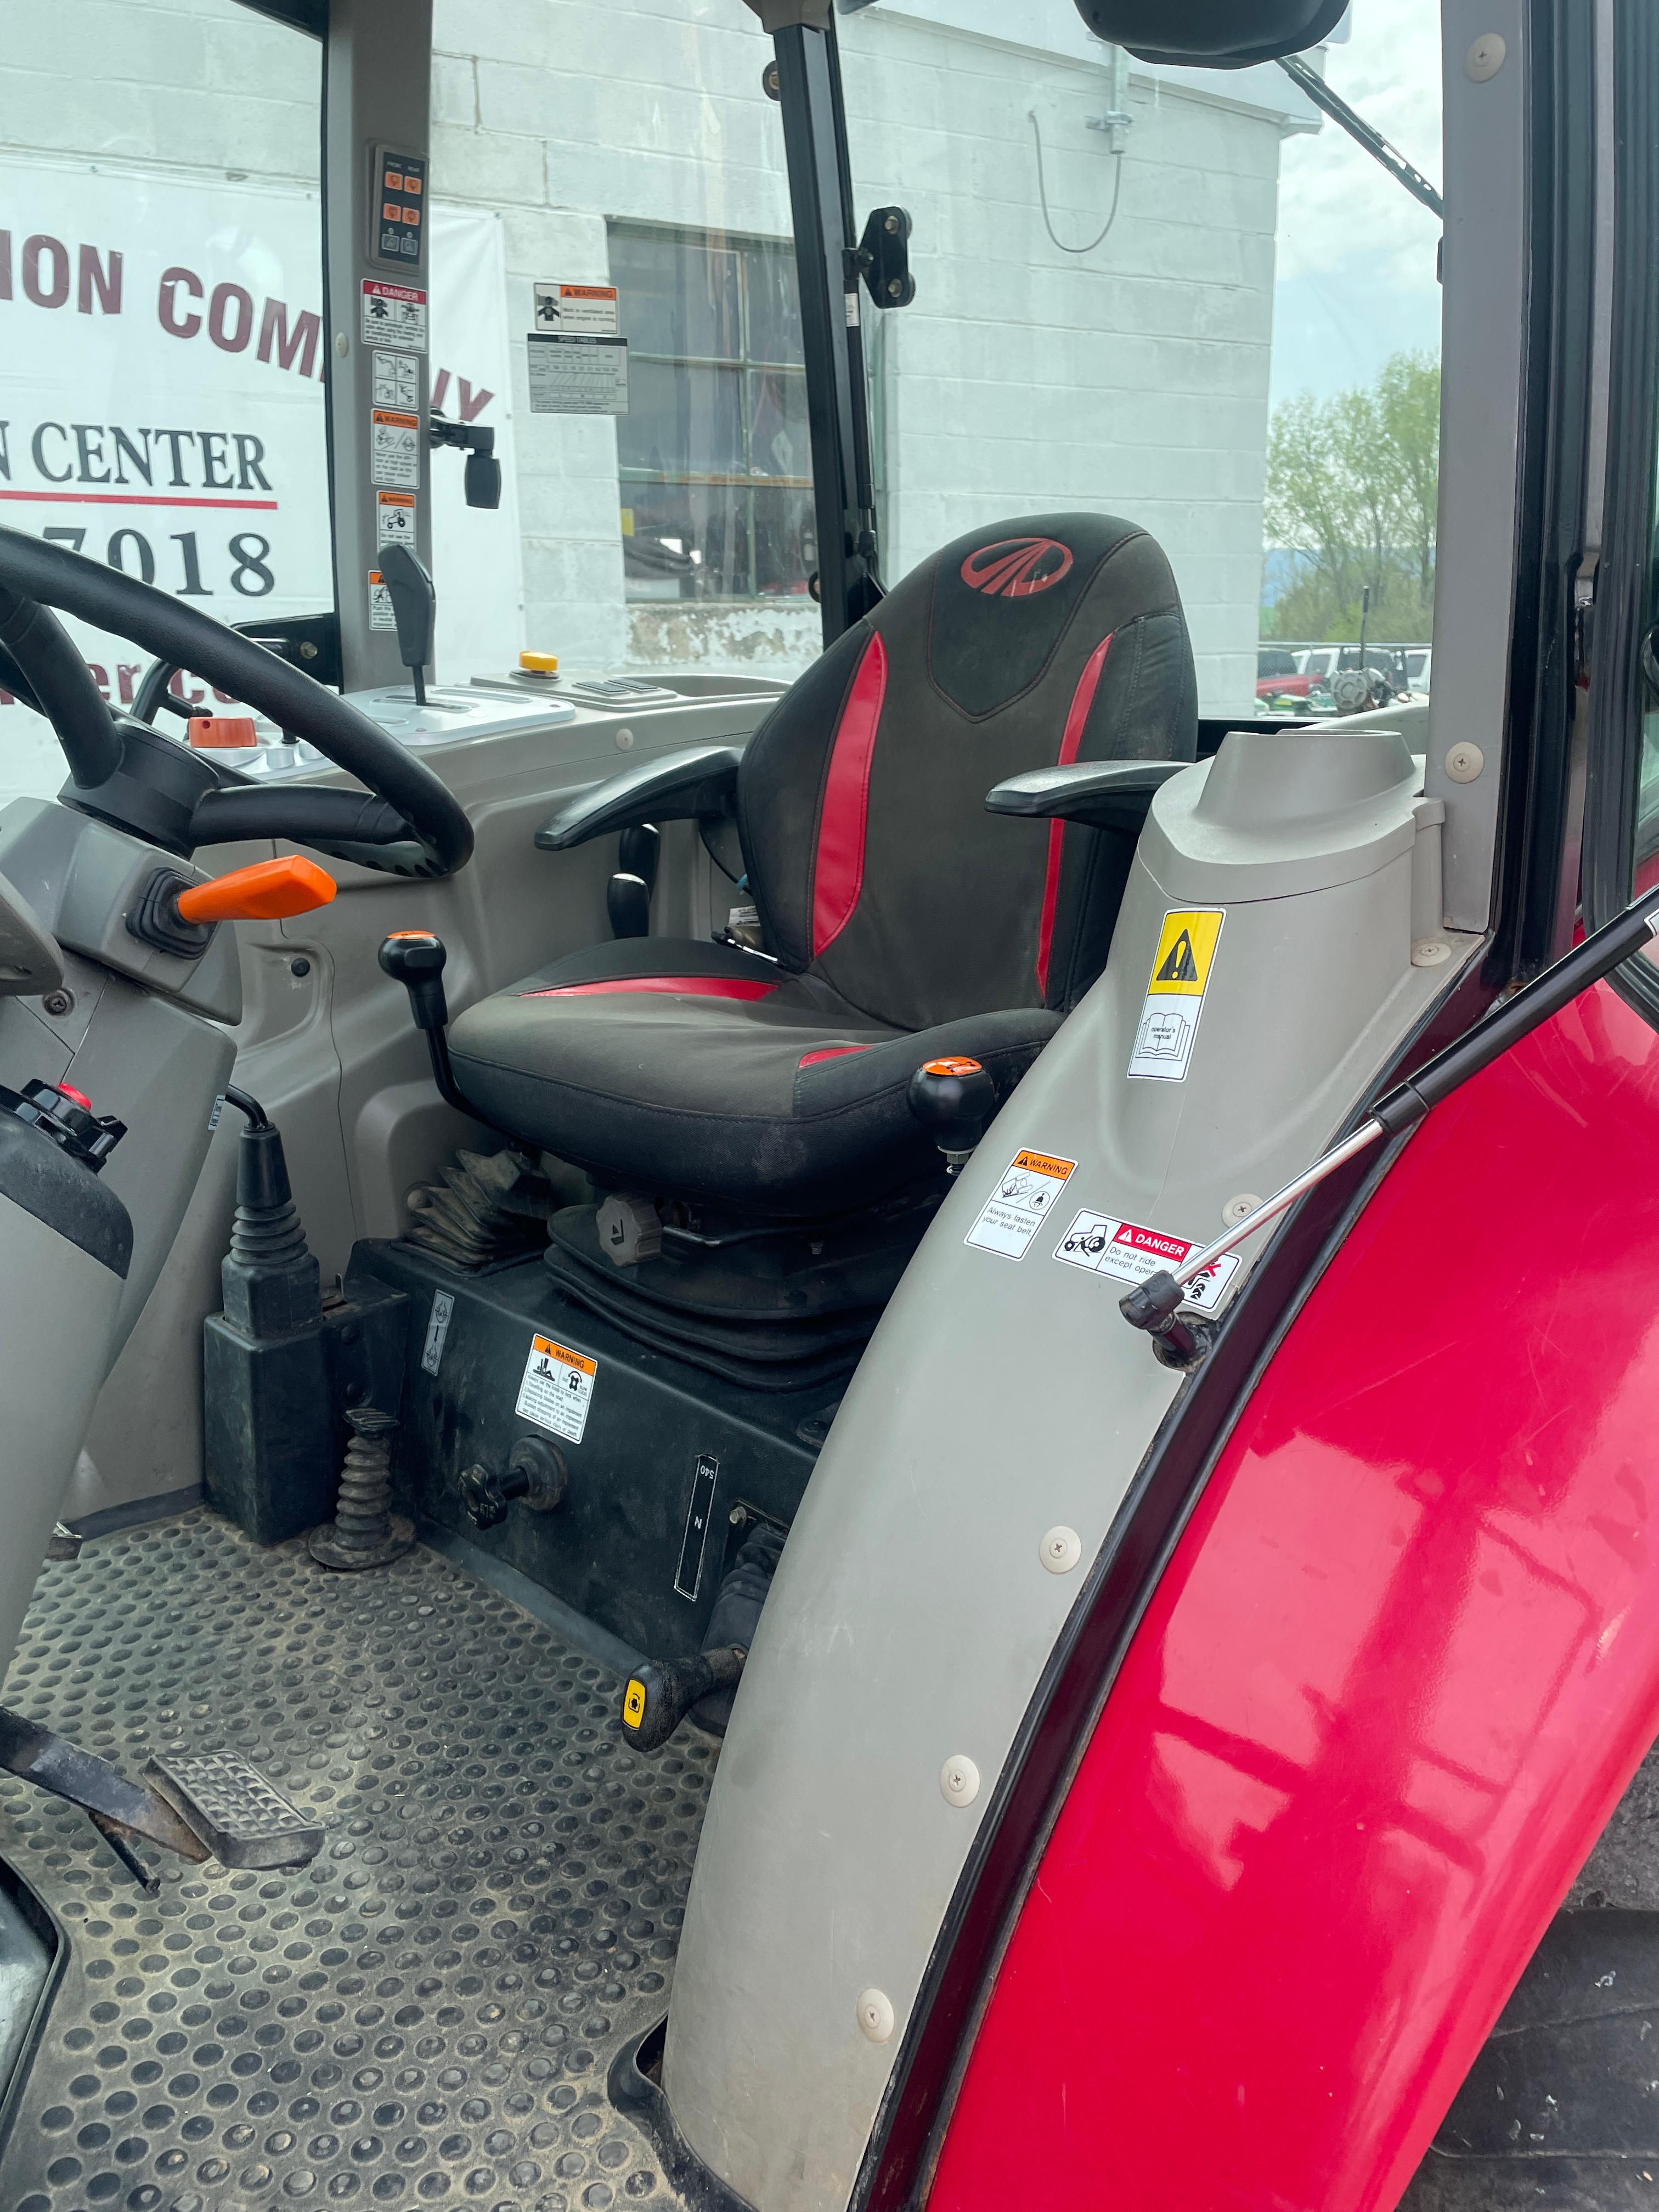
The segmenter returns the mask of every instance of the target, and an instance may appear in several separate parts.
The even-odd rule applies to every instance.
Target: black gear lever
[[[993,1079],[980,1061],[967,1056],[952,1055],[928,1060],[915,1071],[908,1086],[908,1101],[911,1112],[930,1133],[944,1155],[949,1175],[954,1176],[970,1156],[996,1110],[997,1103]]]
[[[484,1119],[460,1091],[453,1075],[447,1040],[447,1006],[442,976],[447,953],[441,939],[432,932],[407,929],[389,934],[380,947],[379,960],[383,971],[405,987],[415,1025],[426,1035],[434,1081],[442,1097],[459,1111],[476,1121]]]

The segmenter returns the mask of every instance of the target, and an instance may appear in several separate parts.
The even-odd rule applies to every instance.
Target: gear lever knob
[[[908,1101],[911,1112],[933,1137],[945,1158],[949,1173],[953,1176],[969,1157],[995,1112],[997,1103],[993,1079],[981,1062],[969,1057],[954,1055],[928,1060],[915,1071],[908,1086]]]
[[[447,1006],[441,975],[447,957],[442,940],[431,932],[408,929],[388,934],[379,951],[379,962],[384,972],[404,985],[408,993],[413,1018],[417,1027],[426,1031],[441,1030],[447,1023]]]

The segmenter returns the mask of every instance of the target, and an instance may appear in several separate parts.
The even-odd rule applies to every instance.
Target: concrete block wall
[[[1086,120],[1109,106],[1108,70],[1073,52],[1015,46],[876,6],[840,21],[858,206],[896,200],[912,210],[919,296],[874,342],[889,578],[960,532],[1013,514],[1081,505],[1144,520],[1170,551],[1193,628],[1206,709],[1245,710],[1253,697],[1280,119],[1269,112],[1134,76],[1117,219],[1099,248],[1074,256],[1051,243],[1039,208],[1032,114],[1041,129],[1052,222],[1068,245],[1092,238],[1109,206],[1115,159]],[[740,0],[436,0],[433,189],[442,198],[498,209],[504,219],[510,331],[530,329],[533,280],[607,281],[607,217],[785,238],[790,228],[780,113],[760,84],[770,44]],[[117,159],[185,173],[314,182],[319,49],[226,0],[55,0],[52,8],[17,9],[5,58],[9,141],[52,155]],[[514,347],[514,453],[523,532],[527,638],[590,668],[700,657],[708,665],[797,669],[815,649],[815,617],[803,606],[625,603],[614,426],[610,419],[532,415],[522,347]]]

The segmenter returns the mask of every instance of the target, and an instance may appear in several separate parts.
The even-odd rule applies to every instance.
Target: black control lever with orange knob
[[[952,1055],[930,1060],[916,1070],[910,1081],[907,1099],[913,1115],[927,1128],[945,1158],[948,1174],[953,1177],[969,1158],[996,1110],[997,1102],[993,1078],[979,1060],[964,1055]]]
[[[447,1004],[442,977],[447,958],[446,946],[434,932],[415,929],[391,933],[380,947],[379,962],[384,972],[405,987],[414,1024],[426,1036],[434,1082],[445,1101],[473,1121],[485,1119],[461,1092],[453,1073],[447,1042]]]

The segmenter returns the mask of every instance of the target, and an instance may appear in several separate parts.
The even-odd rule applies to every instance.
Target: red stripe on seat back
[[[747,1000],[762,999],[778,987],[774,982],[756,979],[714,976],[665,975],[614,978],[558,987],[522,994],[530,998],[634,993],[676,994]]]
[[[1066,823],[1057,818],[1050,823],[1044,890],[1041,913],[1036,976],[1038,989],[1046,1000],[1061,865]],[[1113,639],[1109,633],[1096,649],[1081,673],[1067,714],[1056,765],[1069,765],[1075,762],[1095,694]]]
[[[860,895],[864,869],[870,776],[886,683],[887,660],[881,636],[872,635],[848,691],[835,731],[818,823],[813,874],[812,957],[820,957],[851,918]]]
[[[860,1053],[868,1049],[867,1046],[854,1044],[826,1047],[810,1051],[799,1059],[797,1068],[803,1069],[846,1054]]]

